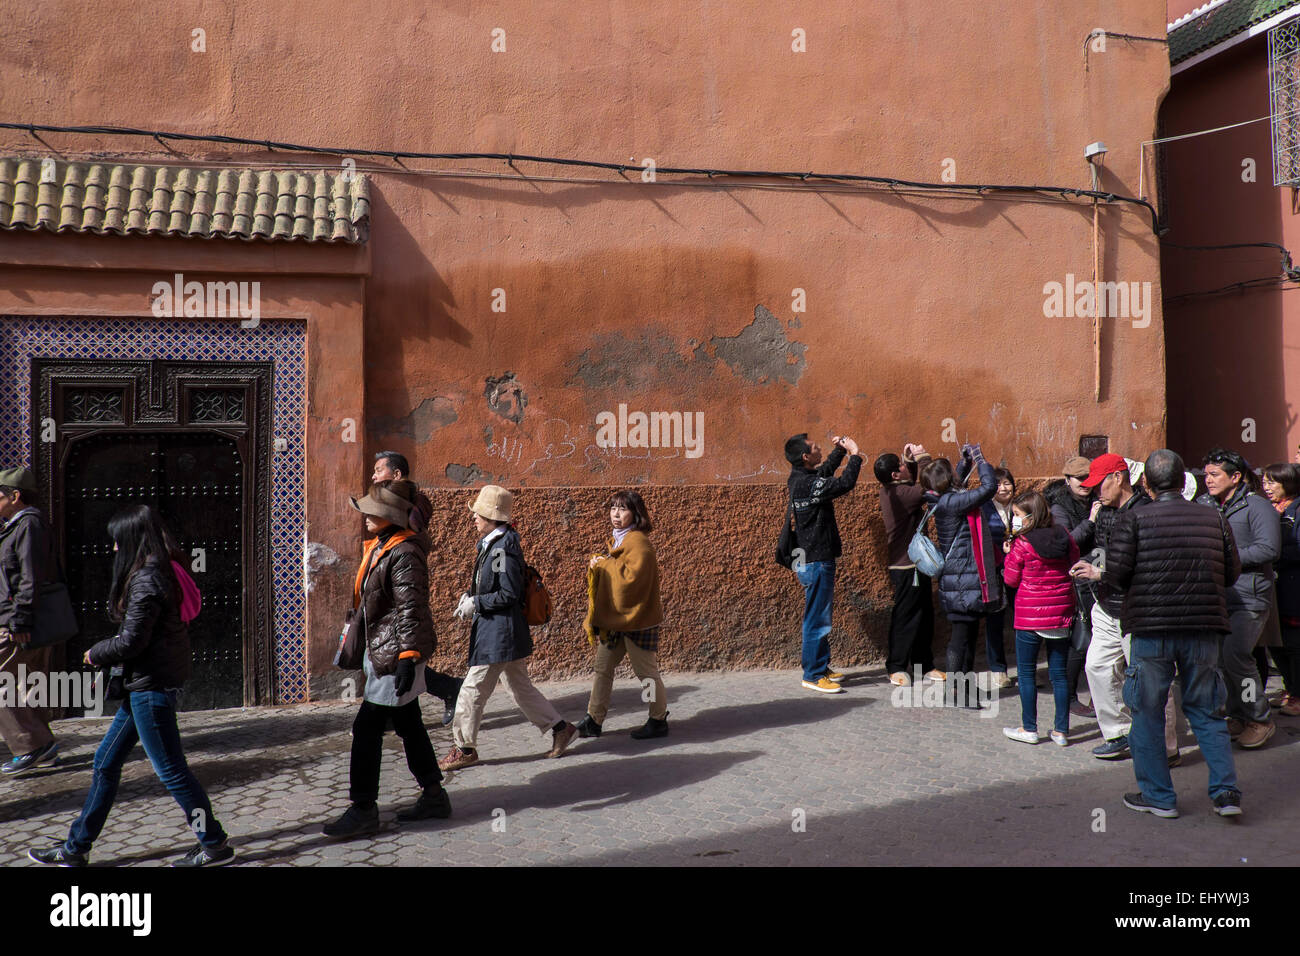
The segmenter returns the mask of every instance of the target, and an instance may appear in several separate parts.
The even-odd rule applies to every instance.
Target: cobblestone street
[[[1127,811],[1119,798],[1135,788],[1131,762],[1103,763],[1089,754],[1098,739],[1095,721],[1073,718],[1070,748],[1006,741],[1000,729],[1020,722],[1015,686],[1003,690],[997,715],[985,719],[967,710],[896,707],[879,670],[851,675],[844,695],[824,696],[803,691],[796,671],[669,674],[671,736],[639,743],[627,735],[645,719],[638,685],[621,678],[602,738],[578,741],[559,761],[543,757],[550,741],[525,722],[502,687],[490,701],[479,741],[483,762],[447,777],[454,813],[450,820],[398,825],[394,813],[418,796],[395,735],[387,736],[380,801],[383,832],[372,838],[337,844],[320,835],[321,823],[345,809],[352,704],[330,703],[181,714],[186,753],[245,865],[485,865],[518,864],[745,865],[1013,865],[1300,866],[1300,803],[1294,799],[1300,718],[1278,717],[1278,733],[1261,751],[1235,752],[1245,814],[1235,822],[1213,816],[1205,789],[1207,771],[1190,735],[1183,734],[1184,763],[1173,771],[1182,818],[1169,821]],[[109,719],[57,722],[63,768],[0,784],[0,858],[5,865],[30,866],[25,850],[63,838],[87,791],[94,749]],[[124,771],[118,802],[91,857],[92,865],[166,864],[192,846],[181,815],[138,749]],[[589,685],[574,681],[538,685],[569,719],[582,718]],[[450,732],[440,727],[441,702],[425,696],[424,713],[440,757],[450,747]],[[1051,696],[1040,687],[1040,723],[1051,718]]]

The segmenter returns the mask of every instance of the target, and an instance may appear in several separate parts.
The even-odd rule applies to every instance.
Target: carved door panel
[[[82,622],[82,635],[67,646],[68,662],[71,666],[92,643],[116,632],[106,610],[113,556],[107,525],[113,514],[130,504],[148,504],[157,509],[186,558],[187,569],[203,593],[203,611],[189,627],[194,666],[181,706],[187,710],[274,702],[272,602],[269,567],[269,466],[271,370],[269,363],[110,362],[42,359],[33,361],[33,447],[73,599]]]

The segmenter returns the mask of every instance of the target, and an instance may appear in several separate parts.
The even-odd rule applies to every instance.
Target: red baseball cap
[[[1082,486],[1091,488],[1100,485],[1107,475],[1119,471],[1128,471],[1128,465],[1126,459],[1118,454],[1110,453],[1105,453],[1093,460],[1087,478],[1081,481]]]

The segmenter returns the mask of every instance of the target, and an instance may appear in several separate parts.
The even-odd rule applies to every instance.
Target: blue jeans
[[[1167,632],[1161,636],[1132,635],[1130,660],[1123,689],[1123,699],[1133,713],[1129,741],[1137,783],[1148,803],[1165,808],[1174,808],[1177,802],[1164,746],[1165,704],[1176,668],[1182,691],[1182,707],[1209,770],[1209,794],[1212,799],[1227,790],[1238,789],[1227,723],[1211,715],[1224,704],[1227,692],[1218,666],[1220,635],[1207,631]]]
[[[1036,670],[1039,645],[1046,644],[1049,673],[1053,688],[1055,708],[1054,721],[1054,730],[1063,734],[1068,733],[1070,692],[1068,684],[1066,666],[1070,642],[1068,638],[1057,638],[1045,639],[1035,632],[1016,629],[1016,647],[1018,682],[1022,711],[1022,728],[1037,733],[1037,701]]]
[[[828,636],[831,630],[832,606],[835,572],[835,560],[806,563],[801,571],[796,564],[796,574],[805,591],[805,608],[802,625],[802,647],[801,660],[804,680],[815,681],[830,670],[830,657]]]
[[[81,814],[71,827],[65,846],[70,853],[87,854],[104,826],[118,790],[122,768],[137,741],[141,743],[157,775],[184,811],[186,823],[206,848],[217,848],[226,841],[227,835],[214,817],[205,791],[189,769],[183,753],[176,718],[177,690],[162,691],[132,691],[122,703],[94,758],[92,783]]]

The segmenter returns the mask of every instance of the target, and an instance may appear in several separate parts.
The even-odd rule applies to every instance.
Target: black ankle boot
[[[376,805],[372,803],[365,805],[354,802],[341,817],[323,827],[324,834],[331,837],[345,838],[374,833],[380,829],[379,813]]]
[[[597,738],[601,736],[602,730],[602,725],[594,720],[590,714],[586,714],[583,720],[576,725],[578,731],[578,735],[583,738]]]
[[[632,732],[630,736],[637,740],[657,738],[668,736],[669,730],[666,715],[664,719],[649,718],[643,727]]]
[[[440,784],[435,784],[424,789],[423,793],[413,806],[397,813],[397,819],[404,822],[415,821],[432,818],[445,819],[451,817],[452,811],[448,793]]]

